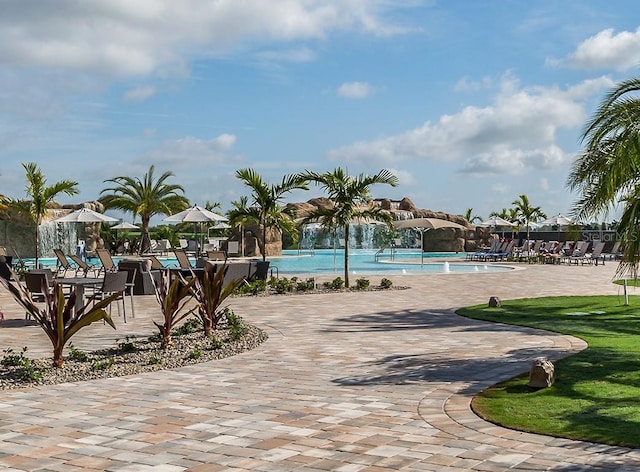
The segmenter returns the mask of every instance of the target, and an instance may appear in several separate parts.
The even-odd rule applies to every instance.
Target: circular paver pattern
[[[582,341],[567,336],[470,320],[454,315],[454,308],[487,301],[491,295],[503,299],[533,296],[584,294],[618,294],[620,288],[611,284],[615,263],[603,266],[526,266],[510,273],[452,274],[392,277],[394,284],[412,288],[377,292],[238,298],[231,300],[232,309],[250,323],[268,331],[270,338],[255,350],[228,359],[135,376],[0,392],[0,469],[26,471],[290,471],[475,471],[532,470],[579,471],[640,470],[640,451],[510,431],[481,420],[468,407],[473,394],[492,384],[527,370],[533,358],[543,355],[556,359],[586,347]],[[80,334],[73,344],[82,349],[107,346],[128,334],[148,334],[157,309],[154,297],[136,297],[136,318],[125,324],[116,318],[118,332],[96,324]],[[0,305],[9,319],[0,328],[0,345],[18,349],[27,344],[31,355],[48,355],[48,344],[39,328],[21,324],[22,314],[5,292],[0,292]]]

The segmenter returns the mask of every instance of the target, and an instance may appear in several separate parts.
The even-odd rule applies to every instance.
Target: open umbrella
[[[506,220],[498,216],[492,216],[487,220],[480,223],[479,226],[501,227],[513,227],[517,226],[517,223],[513,223]]]
[[[91,223],[114,222],[120,221],[117,219],[97,212],[85,207],[83,207],[53,221],[63,223]],[[86,256],[86,249],[83,241],[77,244],[76,255],[84,260]]]
[[[395,221],[393,226],[397,229],[404,229],[411,228],[420,230],[421,236],[421,266],[424,261],[424,254],[423,241],[424,231],[431,229],[450,228],[467,229],[466,227],[457,223],[447,220],[436,218],[415,218],[413,219]]]
[[[163,221],[175,223],[182,223],[191,222],[195,223],[214,222],[219,223],[228,221],[228,218],[213,212],[197,205],[195,205],[188,209],[170,216],[166,217]]]
[[[574,221],[567,217],[561,214],[558,214],[537,223],[542,226],[544,225],[559,226],[567,226],[575,223]]]
[[[127,222],[123,222],[118,224],[111,227],[111,229],[119,230],[122,229],[130,229],[128,230],[140,229],[140,227],[134,224],[132,224]]]
[[[56,222],[71,222],[75,223],[90,222],[115,222],[119,221],[118,219],[99,213],[88,208],[81,208],[61,217],[54,220]]]

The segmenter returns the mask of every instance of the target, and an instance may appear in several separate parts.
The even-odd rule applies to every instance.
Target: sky
[[[578,196],[567,189],[567,175],[581,148],[581,132],[608,90],[623,80],[636,77],[640,59],[640,4],[635,0],[541,0],[533,2],[517,0],[93,0],[0,0],[0,194],[23,199],[26,181],[21,163],[37,162],[50,184],[63,179],[78,180],[80,195],[60,197],[60,203],[77,203],[98,199],[108,179],[120,176],[141,177],[154,165],[157,173],[174,172],[168,182],[182,185],[191,203],[220,202],[224,211],[250,191],[234,175],[240,168],[253,168],[269,183],[279,183],[284,175],[307,170],[322,172],[343,166],[352,175],[390,170],[400,179],[398,187],[372,186],[372,198],[411,199],[417,207],[461,215],[470,207],[481,219],[510,206],[523,193],[547,214],[569,213]],[[322,195],[322,188],[290,193],[286,202],[298,202]],[[599,221],[615,219],[616,210]]]

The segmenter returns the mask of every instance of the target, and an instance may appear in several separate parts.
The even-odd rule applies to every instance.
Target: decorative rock
[[[499,298],[494,296],[493,296],[491,297],[490,297],[488,305],[490,308],[494,308],[501,307],[501,302]]]
[[[528,386],[534,388],[547,388],[554,384],[554,366],[552,362],[544,357],[534,359],[532,363],[529,376],[529,381]]]

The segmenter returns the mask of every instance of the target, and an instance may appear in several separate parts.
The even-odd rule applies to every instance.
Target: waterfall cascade
[[[389,230],[384,224],[376,223],[361,224],[357,223],[352,223],[349,229],[349,248],[373,249],[381,247],[384,243],[384,238]],[[333,233],[326,230],[324,226],[318,223],[311,223],[303,226],[301,230],[300,243],[300,247],[304,249],[323,248],[333,248]],[[343,247],[344,243],[344,232],[342,228],[336,229],[337,247]]]
[[[77,225],[66,223],[57,223],[53,221],[48,221],[41,224],[39,228],[40,247],[39,252],[41,257],[54,257],[53,248],[61,248],[65,254],[75,254],[76,250],[77,236]]]

